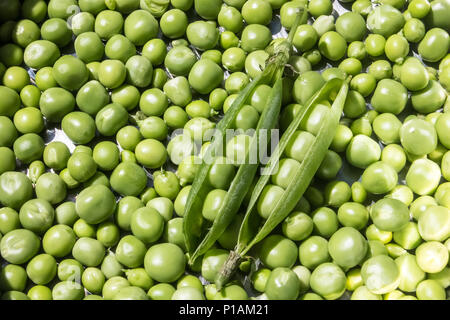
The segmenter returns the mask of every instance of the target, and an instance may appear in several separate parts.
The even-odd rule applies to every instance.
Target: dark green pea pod
[[[243,223],[242,223],[236,248],[231,252],[229,257],[215,281],[218,290],[227,282],[234,272],[238,263],[247,252],[256,244],[262,240],[289,215],[303,195],[323,160],[336,132],[348,91],[348,82],[335,78],[326,83],[308,102],[303,109],[299,112],[283,135],[277,147],[257,183],[252,194]],[[259,218],[255,208],[258,199],[277,167],[279,160],[292,136],[298,128],[302,120],[312,106],[321,101],[335,98],[327,117],[323,122],[314,142],[309,149],[296,175],[274,208],[268,218],[261,227]]]
[[[269,130],[275,128],[282,102],[282,83],[281,78],[292,49],[292,41],[294,33],[291,31],[287,40],[274,42],[267,50],[270,55],[264,71],[243,89],[225,114],[224,118],[216,126],[218,140],[214,137],[203,158],[209,160],[202,163],[197,173],[186,201],[183,226],[186,246],[189,257],[189,263],[193,264],[196,258],[210,248],[232,221],[238,210],[256,174],[258,164],[248,164],[248,158],[253,150],[257,150],[259,137],[259,129]],[[267,107],[261,116],[257,127],[256,134],[253,138],[246,156],[246,161],[240,167],[228,191],[225,201],[215,219],[212,228],[206,235],[202,234],[203,219],[202,214],[202,204],[210,188],[207,181],[208,174],[213,164],[210,160],[216,158],[216,151],[223,150],[224,140],[226,130],[232,128],[236,117],[255,88],[262,83],[267,84],[275,84],[267,103]],[[297,15],[296,24],[297,26],[307,11],[303,10]]]

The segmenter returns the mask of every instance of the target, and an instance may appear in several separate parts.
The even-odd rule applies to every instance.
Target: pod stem
[[[139,125],[139,123],[147,118],[147,116],[141,111],[137,111],[135,115],[129,115],[129,118],[130,122],[134,123],[138,125]]]
[[[236,251],[231,251],[229,256],[219,272],[215,280],[216,287],[219,291],[222,289],[223,285],[227,283],[236,271],[238,263],[244,258]]]

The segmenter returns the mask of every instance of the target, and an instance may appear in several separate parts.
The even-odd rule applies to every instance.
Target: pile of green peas
[[[101,299],[131,300],[274,299],[447,299],[450,282],[450,109],[449,0],[380,0],[376,5],[370,1],[290,0],[176,0],[156,1],[122,0],[0,0],[0,299],[62,300]],[[239,92],[262,72],[269,55],[264,49],[272,42],[273,20],[279,20],[284,31],[292,27],[299,7],[308,7],[308,19],[296,31],[293,41],[296,51],[288,62],[294,74],[284,78],[283,105],[278,125],[282,133],[312,96],[331,78],[350,79],[350,89],[339,128],[314,180],[294,210],[275,231],[249,253],[255,258],[241,262],[239,272],[250,280],[251,288],[245,288],[238,277],[218,292],[213,281],[235,245],[244,214],[239,213],[214,246],[193,265],[187,264],[183,225],[184,208],[202,156],[209,143],[206,133],[232,105]],[[321,102],[306,117],[280,163],[280,169],[259,200],[257,211],[263,218],[303,155],[321,121],[327,102]],[[232,139],[223,158],[216,159],[207,179],[211,187],[201,211],[205,220],[213,221],[239,165],[225,161],[242,159],[251,138],[243,132]],[[256,88],[236,118],[232,127],[242,130],[255,129],[272,88],[266,84]],[[255,259],[262,263],[255,272],[251,266]],[[240,212],[244,212],[251,193],[250,189]],[[347,9],[337,16],[334,6]]]

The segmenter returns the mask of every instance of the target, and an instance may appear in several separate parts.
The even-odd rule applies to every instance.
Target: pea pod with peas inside
[[[238,243],[223,266],[215,281],[217,287],[221,288],[229,279],[233,273],[237,264],[248,251],[256,244],[262,240],[290,214],[306,190],[319,167],[333,139],[339,123],[348,91],[348,82],[336,78],[329,81],[316,93],[308,101],[304,108],[299,112],[283,135],[254,189],[239,233]],[[333,102],[328,111],[322,113],[319,129],[314,135],[310,132],[306,131],[305,124],[318,105],[324,104]],[[300,132],[311,137],[308,147],[298,154],[288,152],[289,145],[295,144],[296,137],[299,128],[304,130]],[[279,186],[276,171],[278,167],[283,162],[296,162],[297,166],[290,173],[284,187]],[[280,160],[283,154],[292,156]],[[270,206],[266,205],[264,200],[267,196]],[[273,196],[267,195],[274,192]],[[303,155],[300,159],[297,155]],[[269,184],[270,178],[273,184]]]
[[[266,131],[275,128],[282,102],[282,82],[281,77],[284,71],[284,67],[288,61],[292,48],[293,30],[286,40],[274,42],[267,50],[271,55],[264,71],[258,76],[241,91],[225,114],[224,118],[218,123],[219,138],[212,141],[203,158],[207,160],[201,166],[195,178],[185,206],[183,227],[185,234],[186,246],[190,256],[190,263],[194,263],[197,257],[206,252],[222,234],[235,216],[252,182],[258,167],[258,161],[250,161],[250,157],[267,148],[267,141],[261,143]],[[223,150],[224,136],[227,129],[231,128],[254,90],[261,84],[271,84],[274,83],[266,103],[264,110],[261,115],[253,137],[241,135],[234,136],[227,144],[226,149],[227,158],[231,155],[232,160],[237,160],[239,167],[233,181],[227,187],[228,191],[217,189],[212,189],[207,180],[209,176],[214,169],[217,151]],[[206,234],[201,233],[204,219],[213,221],[212,226]],[[306,14],[306,10],[301,10],[296,19],[296,25],[299,25],[302,18]],[[235,150],[240,148],[244,144],[244,150]],[[219,164],[224,168],[228,164]]]

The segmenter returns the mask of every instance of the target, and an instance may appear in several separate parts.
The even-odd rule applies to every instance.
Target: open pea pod
[[[218,288],[228,281],[235,269],[239,260],[256,244],[262,240],[289,215],[303,195],[319,167],[333,139],[341,117],[348,90],[348,83],[338,79],[332,79],[325,84],[308,102],[295,118],[283,135],[254,189],[239,234],[238,243],[235,250],[231,252],[229,257],[215,281]],[[308,150],[305,158],[302,162],[298,172],[284,192],[262,227],[258,229],[260,220],[255,209],[256,204],[264,188],[277,168],[278,162],[288,143],[299,126],[302,120],[311,108],[319,102],[335,98],[333,103],[322,124],[314,142]]]
[[[242,202],[259,166],[258,163],[250,163],[249,159],[251,155],[267,151],[262,149],[267,147],[266,143],[261,140],[262,135],[266,136],[266,132],[261,129],[269,130],[275,127],[282,103],[282,80],[278,79],[275,84],[267,101],[266,107],[262,115],[250,144],[249,149],[244,162],[239,168],[228,191],[223,204],[214,221],[212,226],[207,233],[195,251],[191,258],[192,261],[207,251],[222,234],[232,221]]]
[[[281,79],[285,66],[289,59],[292,48],[292,41],[296,28],[292,30],[287,39],[275,42],[267,49],[270,55],[264,71],[244,88],[237,97],[216,128],[216,133],[206,151],[204,159],[209,161],[203,161],[193,183],[186,202],[185,209],[183,227],[186,245],[189,256],[189,262],[194,263],[195,259],[211,247],[231,222],[238,210],[248,189],[249,189],[257,170],[258,164],[248,164],[248,158],[258,145],[261,129],[269,130],[275,128],[281,106],[282,96],[282,83]],[[202,205],[209,189],[207,178],[209,172],[213,164],[211,160],[215,158],[217,150],[223,150],[224,140],[226,130],[231,128],[234,120],[255,88],[262,83],[267,84],[275,84],[268,99],[266,108],[260,118],[255,135],[250,144],[250,149],[247,153],[245,163],[239,167],[237,174],[232,183],[221,207],[215,219],[212,227],[206,235],[202,234],[203,219],[202,214]],[[306,14],[306,10],[301,10],[296,19],[295,25],[297,26]]]

